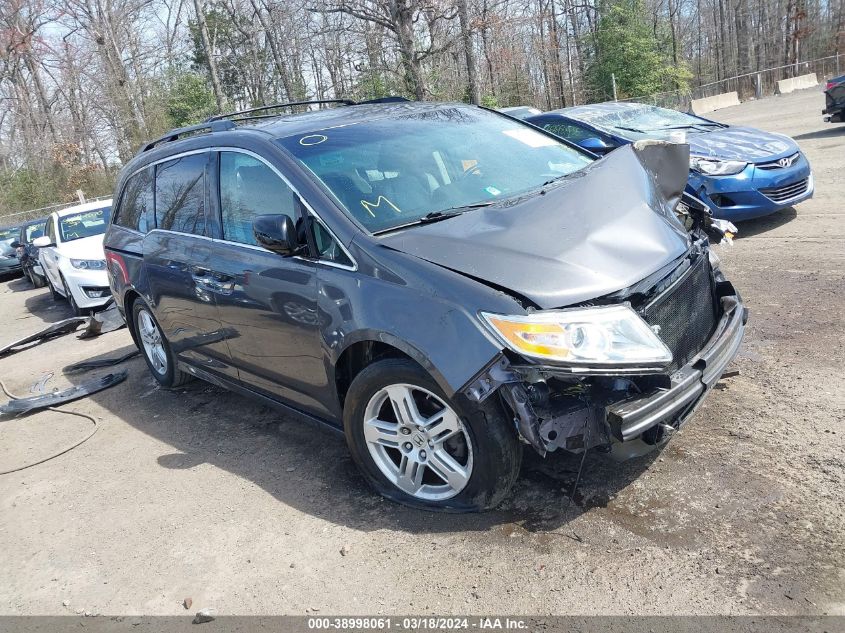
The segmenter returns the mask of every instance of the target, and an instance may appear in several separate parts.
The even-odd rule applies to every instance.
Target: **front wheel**
[[[64,298],[55,288],[51,280],[47,277],[47,282],[51,296],[52,300],[56,302],[60,301]]]
[[[503,499],[517,478],[521,461],[522,449],[512,426],[495,401],[480,406],[459,396],[449,399],[433,379],[418,364],[406,359],[385,359],[368,366],[353,380],[346,398],[344,413],[345,434],[353,458],[370,484],[386,498],[411,506],[431,510],[463,512],[491,509]]]
[[[134,303],[132,313],[137,342],[147,364],[155,379],[163,386],[169,388],[177,388],[190,380],[191,376],[177,368],[174,355],[168,342],[150,309],[140,298]]]
[[[61,278],[65,293],[67,299],[73,312],[74,316],[83,316],[83,311],[78,305],[63,275]]]
[[[37,273],[31,270],[29,274],[30,275],[30,279],[32,283],[35,288],[41,288],[46,284],[46,280]]]

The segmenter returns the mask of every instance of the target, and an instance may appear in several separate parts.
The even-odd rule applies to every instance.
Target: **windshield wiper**
[[[460,215],[463,212],[456,209],[454,210],[447,210],[430,212],[413,222],[413,224],[420,223],[420,224],[427,223],[431,223],[439,221]]]
[[[616,129],[635,132],[636,133],[646,133],[647,131],[641,129],[623,126],[612,126]]]
[[[562,174],[560,175],[555,177],[551,179],[544,182],[540,187],[542,188],[555,183],[568,176],[572,174]]]
[[[694,123],[682,125],[670,126],[664,126],[654,129],[654,131],[673,130],[693,129],[704,126],[714,126],[721,127],[721,124],[716,123],[712,122],[702,122],[700,123]]]
[[[416,223],[430,223],[457,216],[471,209],[491,206],[495,202],[492,200],[487,200],[468,204],[451,207],[441,210],[430,212],[420,218]]]
[[[430,218],[440,219],[441,215],[446,215],[447,217],[451,217],[467,210],[477,208],[490,206],[496,202],[495,200],[485,200],[464,205],[460,205],[448,208],[443,210],[431,212],[423,218]]]
[[[465,205],[461,205],[441,210],[430,212],[423,216],[413,221],[384,229],[374,232],[374,234],[381,234],[398,230],[417,225],[437,222],[443,220],[458,216],[470,209],[484,207],[492,205],[495,201],[490,200],[488,201],[482,201]]]

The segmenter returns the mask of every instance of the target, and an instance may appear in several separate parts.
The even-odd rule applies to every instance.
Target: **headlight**
[[[703,174],[708,175],[732,175],[737,174],[744,170],[748,162],[733,160],[722,160],[701,156],[690,155],[690,168]]]
[[[537,312],[526,316],[513,316],[482,313],[482,317],[504,343],[515,352],[534,358],[550,360],[575,365],[593,366],[644,365],[666,365],[672,361],[672,353],[644,321],[628,304],[620,305]]]
[[[71,264],[74,268],[88,270],[105,270],[106,266],[105,260],[96,260],[74,259],[70,259]]]

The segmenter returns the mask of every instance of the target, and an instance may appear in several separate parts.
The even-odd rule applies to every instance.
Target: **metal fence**
[[[812,73],[816,74],[821,84],[829,77],[837,76],[845,72],[845,55],[838,54],[813,60],[764,69],[703,84],[689,89],[666,92],[619,100],[621,101],[643,103],[685,111],[690,110],[690,101],[724,93],[737,91],[740,101],[761,98],[775,94],[777,81]]]
[[[82,204],[78,201],[59,203],[39,208],[5,214],[0,214],[0,227],[13,226],[19,225],[48,215],[54,211],[61,210],[75,205]],[[92,202],[109,199],[112,196],[102,196],[91,198],[85,198],[85,202]]]

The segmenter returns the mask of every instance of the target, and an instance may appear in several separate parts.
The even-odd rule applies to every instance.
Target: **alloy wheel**
[[[380,389],[370,399],[365,410],[363,424],[364,435],[370,455],[383,475],[402,491],[418,499],[429,501],[445,500],[455,496],[467,485],[472,474],[473,462],[472,440],[464,424],[453,410],[435,394],[423,388],[408,384],[394,384]]]
[[[168,361],[161,333],[151,314],[147,310],[143,309],[138,312],[139,334],[145,354],[151,365],[156,372],[161,375],[166,375],[168,368]]]

